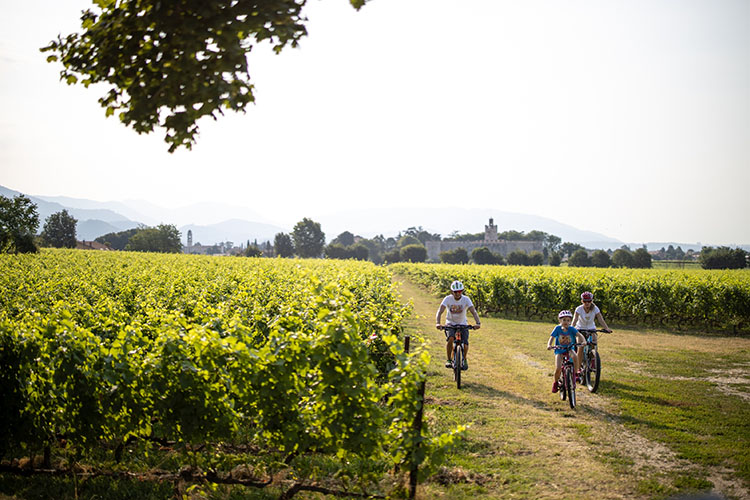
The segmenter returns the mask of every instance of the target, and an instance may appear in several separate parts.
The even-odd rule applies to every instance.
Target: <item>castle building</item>
[[[489,225],[485,225],[485,232],[483,240],[475,241],[427,241],[425,245],[427,250],[427,257],[428,261],[438,262],[440,259],[440,253],[454,250],[458,248],[463,248],[470,254],[475,248],[487,247],[491,252],[499,254],[505,257],[513,251],[520,250],[530,254],[533,251],[543,252],[543,241],[500,240],[498,237],[498,231],[493,218],[489,218]]]

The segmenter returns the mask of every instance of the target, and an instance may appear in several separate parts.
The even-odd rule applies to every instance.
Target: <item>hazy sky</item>
[[[60,195],[101,200],[143,199],[172,208],[200,201],[223,201],[255,208],[269,220],[291,226],[298,219],[350,208],[464,206],[540,215],[629,242],[674,241],[713,244],[750,244],[750,0],[463,0],[373,0],[358,13],[344,0],[308,0],[309,34],[299,47],[276,56],[265,46],[255,47],[249,59],[258,102],[245,113],[200,122],[201,134],[193,150],[168,154],[162,131],[143,137],[105,115],[97,101],[105,89],[66,85],[58,81],[59,65],[46,63],[38,48],[57,36],[79,29],[79,13],[90,3],[82,0],[0,0],[0,185],[35,195]]]

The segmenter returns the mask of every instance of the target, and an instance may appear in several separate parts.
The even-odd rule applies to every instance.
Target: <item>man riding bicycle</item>
[[[441,318],[444,311],[447,311],[445,328],[447,360],[445,364],[446,368],[452,368],[453,345],[455,334],[457,329],[461,328],[461,340],[464,345],[464,359],[462,369],[467,371],[468,367],[467,359],[469,348],[469,332],[468,328],[462,328],[468,326],[466,315],[467,310],[472,313],[476,324],[473,329],[480,329],[480,319],[470,298],[463,294],[464,290],[463,284],[459,281],[453,281],[450,286],[451,294],[445,297],[442,301],[436,315],[436,329],[442,329]]]

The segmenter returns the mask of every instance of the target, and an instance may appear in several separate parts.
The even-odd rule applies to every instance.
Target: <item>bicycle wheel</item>
[[[601,369],[600,359],[598,351],[594,351],[592,356],[590,353],[587,365],[585,369],[586,373],[585,380],[588,390],[594,394],[597,390],[599,385]]]
[[[563,372],[559,380],[558,381],[558,391],[560,395],[561,400],[565,401],[566,397],[566,391],[565,384],[566,374],[566,370],[567,369],[563,368]]]
[[[461,376],[463,361],[463,347],[459,345],[456,349],[454,355],[454,380],[456,381],[457,389],[461,389]]]
[[[568,399],[571,409],[575,408],[576,402],[574,380],[572,371],[567,371],[565,377],[565,390],[567,391],[567,395]]]

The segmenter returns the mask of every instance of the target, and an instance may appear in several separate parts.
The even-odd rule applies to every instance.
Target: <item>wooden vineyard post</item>
[[[419,447],[422,445],[421,440],[424,400],[425,387],[426,381],[422,380],[419,386],[418,393],[418,406],[413,425],[413,430],[417,438],[415,446],[412,452],[412,457],[418,454]],[[412,460],[409,481],[409,499],[412,500],[415,498],[418,480],[418,474],[419,464],[416,460]]]

